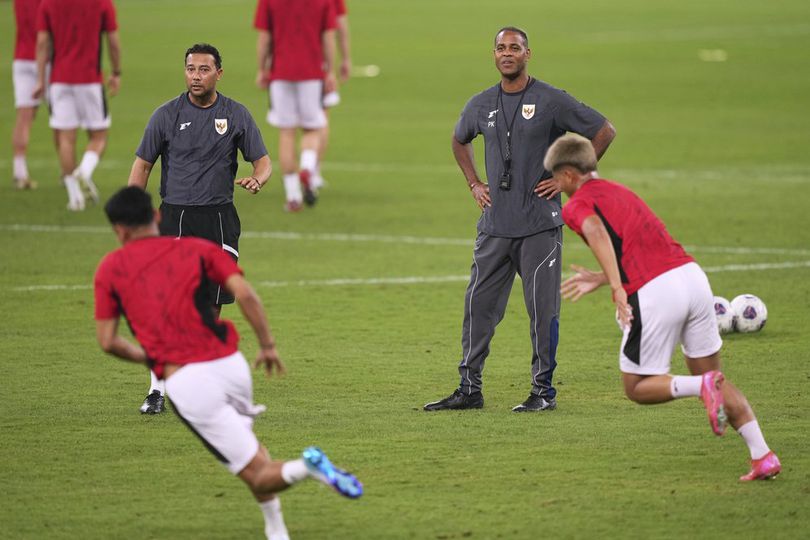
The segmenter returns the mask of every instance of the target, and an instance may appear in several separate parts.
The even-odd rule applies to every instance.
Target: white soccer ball
[[[759,331],[766,324],[767,318],[767,309],[764,303],[757,296],[749,294],[745,294],[735,297],[731,302],[731,307],[735,317],[735,329],[740,332],[746,333]]]
[[[726,334],[731,332],[734,330],[735,316],[734,312],[729,301],[723,297],[715,296],[714,299],[714,306],[719,332],[722,334]]]

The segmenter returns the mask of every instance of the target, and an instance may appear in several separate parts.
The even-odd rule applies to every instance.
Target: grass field
[[[355,65],[379,65],[379,77],[351,79],[333,116],[333,141],[324,170],[330,185],[315,210],[285,215],[280,179],[258,196],[235,194],[243,226],[242,265],[265,302],[290,374],[281,380],[255,375],[256,401],[269,405],[255,429],[274,456],[288,459],[315,442],[364,481],[368,493],[357,502],[343,500],[311,481],[282,496],[289,531],[295,539],[616,538],[806,538],[810,529],[810,369],[806,363],[810,341],[810,129],[810,7],[807,2],[594,0],[576,3],[349,0]],[[773,483],[740,484],[736,478],[747,470],[748,451],[736,434],[713,438],[698,399],[642,408],[623,397],[616,360],[619,337],[606,293],[563,305],[557,375],[559,410],[545,414],[515,415],[509,409],[528,395],[530,346],[519,286],[494,341],[485,376],[486,409],[464,413],[424,414],[420,405],[452,392],[457,380],[462,308],[477,212],[448,149],[452,128],[466,99],[498,79],[489,55],[494,31],[509,23],[527,28],[533,51],[530,73],[572,93],[610,118],[619,134],[601,164],[602,175],[625,183],[642,195],[708,271],[716,295],[758,294],[767,303],[771,317],[763,333],[727,337],[724,349],[725,372],[746,393],[785,469]],[[95,343],[91,284],[96,263],[116,245],[99,207],[69,214],[44,113],[36,121],[29,159],[39,190],[19,193],[11,188],[10,148],[0,154],[0,290],[7,319],[0,329],[0,538],[262,538],[262,517],[245,487],[224,470],[172,414],[144,418],[137,411],[149,383],[145,370],[105,357]],[[124,71],[121,94],[111,101],[113,124],[108,150],[95,177],[105,196],[124,183],[150,111],[183,91],[182,52],[195,41],[210,41],[222,50],[225,74],[219,89],[252,109],[274,159],[277,135],[264,122],[266,98],[254,85],[253,2],[241,0],[118,0]],[[10,63],[14,34],[11,1],[0,1],[0,130],[9,141],[14,118]],[[595,264],[581,240],[566,230],[564,263]],[[233,306],[223,312],[238,323],[246,356],[255,354],[255,341]],[[683,362],[675,356],[674,371],[684,372]]]

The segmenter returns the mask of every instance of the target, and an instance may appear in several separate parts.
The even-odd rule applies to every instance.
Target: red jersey
[[[336,28],[336,16],[334,0],[259,0],[255,14],[254,25],[256,29],[268,31],[271,35],[272,45],[272,64],[269,76],[269,80],[301,81],[306,80],[321,80],[325,77],[322,33]]]
[[[337,17],[339,17],[347,14],[347,9],[345,4],[345,0],[334,0],[335,13]]]
[[[669,270],[694,261],[668,233],[663,223],[639,197],[625,186],[602,179],[593,179],[584,183],[563,207],[562,216],[565,223],[582,237],[582,223],[588,216],[595,215],[601,219],[610,236],[617,260],[624,289],[628,295],[632,294],[652,279]]]
[[[111,0],[41,0],[37,15],[36,30],[50,32],[53,45],[51,83],[81,84],[102,82],[101,65],[102,32],[111,32],[117,30],[116,13]]]
[[[134,335],[146,352],[153,370],[162,379],[165,363],[182,365],[218,359],[236,353],[239,336],[232,322],[215,318],[208,287],[211,281],[222,285],[230,275],[242,274],[235,262],[217,245],[207,240],[190,237],[177,238],[160,236],[132,241],[104,257],[98,267],[94,280],[96,320],[116,319],[121,315],[125,316]]]
[[[21,60],[35,60],[36,42],[36,16],[40,0],[14,0],[14,9],[16,21],[16,38],[14,54],[14,59]]]

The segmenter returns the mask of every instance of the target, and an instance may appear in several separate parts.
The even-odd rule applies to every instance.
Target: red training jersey
[[[166,363],[182,365],[213,360],[227,356],[237,351],[239,336],[232,322],[215,318],[208,283],[213,282],[223,285],[228,277],[242,272],[235,262],[217,245],[207,240],[190,237],[177,238],[160,236],[131,241],[103,258],[96,272],[94,283],[96,320],[116,319],[124,314],[135,337],[147,353],[152,368],[158,377],[162,378]]]
[[[83,84],[102,82],[101,63],[102,33],[116,31],[117,25],[115,9],[111,0],[42,0],[37,13],[36,30],[50,32],[53,46],[51,83]]]
[[[267,31],[271,34],[272,62],[269,79],[290,81],[321,80],[325,77],[322,38],[323,33],[336,28],[336,16],[334,0],[309,0],[305,1],[273,0],[258,0],[253,27],[259,30]]]
[[[337,17],[339,17],[347,14],[347,10],[345,0],[334,0],[335,13]]]
[[[14,59],[19,60],[35,60],[36,44],[36,16],[40,0],[14,0],[14,8],[16,23],[16,37],[14,55]]]
[[[562,215],[564,222],[582,237],[582,223],[588,216],[595,215],[601,219],[610,236],[617,260],[624,289],[629,296],[653,279],[664,272],[695,260],[668,233],[664,224],[638,196],[625,186],[603,179],[593,179],[584,183],[574,194],[563,208]]]

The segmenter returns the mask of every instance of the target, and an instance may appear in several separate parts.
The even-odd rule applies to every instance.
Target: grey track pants
[[[462,359],[459,365],[460,387],[465,395],[482,390],[482,372],[496,326],[503,318],[516,273],[522,278],[525,303],[530,320],[530,335],[532,343],[532,358],[531,365],[532,393],[551,399],[555,397],[556,391],[552,385],[552,377],[556,364],[560,299],[562,230],[558,228],[520,238],[501,238],[479,233],[474,248],[470,281],[466,292],[462,339]]]

